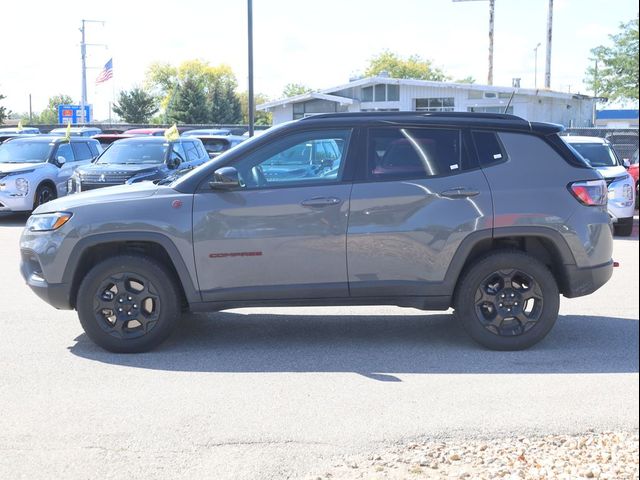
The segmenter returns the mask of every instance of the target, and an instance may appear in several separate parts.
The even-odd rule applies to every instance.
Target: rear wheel
[[[476,261],[463,275],[456,292],[455,305],[456,316],[473,339],[485,347],[495,350],[519,350],[528,348],[542,340],[552,328],[558,316],[559,304],[559,291],[554,277],[545,265],[527,254],[517,251],[502,251],[492,253]]]
[[[123,255],[106,259],[92,268],[82,281],[78,292],[77,311],[82,327],[91,340],[103,348],[112,352],[129,353],[148,351],[163,342],[170,334],[178,322],[180,314],[179,294],[172,275],[161,265],[151,258],[134,255]]]

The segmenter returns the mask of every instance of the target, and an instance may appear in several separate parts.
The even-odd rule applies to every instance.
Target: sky
[[[186,60],[201,59],[213,65],[228,64],[234,71],[241,91],[247,89],[247,0],[183,0],[179,2],[136,0],[31,0],[27,3],[13,2],[3,6],[0,27],[3,37],[3,53],[0,65],[0,93],[7,97],[1,104],[14,112],[28,112],[30,93],[34,113],[44,109],[50,96],[67,93],[79,103],[81,92],[80,28],[83,19],[100,21],[86,26],[87,58],[87,92],[97,120],[108,118],[109,104],[119,92],[143,84],[147,67],[154,62],[166,62],[176,65]],[[253,0],[254,90],[278,99],[287,83],[299,83],[317,90],[343,84],[366,69],[369,59],[385,50],[405,56],[416,54],[431,61],[453,78],[475,77],[477,84],[487,84],[489,0],[462,1],[436,0]],[[637,0],[554,0],[551,89],[590,94],[583,82],[592,47],[609,43],[609,34],[617,33],[619,24],[635,18],[638,10]],[[494,85],[511,86],[512,78],[519,77],[523,88],[534,88],[535,48],[538,42],[537,87],[544,85],[548,0],[495,0]],[[108,58],[113,58],[114,79],[96,87],[95,80]]]

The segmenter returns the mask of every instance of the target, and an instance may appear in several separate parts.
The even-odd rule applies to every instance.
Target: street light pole
[[[535,61],[534,70],[534,88],[538,89],[537,88],[537,63],[538,53],[538,49],[541,45],[541,44],[539,41],[538,43],[534,49],[535,57],[534,63]]]
[[[548,12],[547,31],[546,59],[545,78],[545,88],[550,90],[551,86],[550,84],[551,80],[551,61],[552,39],[553,8],[553,0],[549,0]]]
[[[88,20],[82,19],[82,27],[80,28],[81,36],[81,43],[80,45],[81,49],[82,71],[81,99],[80,106],[80,122],[84,124],[86,119],[85,116],[85,110],[87,103],[87,96],[86,73],[87,68],[86,65],[86,50],[87,44],[85,40],[85,23],[102,23],[104,26],[104,21],[98,20]]]
[[[248,14],[248,117],[249,127],[248,134],[251,138],[254,134],[254,124],[255,120],[254,115],[254,97],[253,74],[253,36],[252,27],[253,23],[252,6],[252,0],[247,0]]]

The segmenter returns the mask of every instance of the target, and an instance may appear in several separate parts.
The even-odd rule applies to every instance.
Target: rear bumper
[[[593,293],[607,282],[611,278],[613,271],[613,259],[605,264],[593,267],[583,268],[579,268],[574,265],[565,265],[566,271],[566,284],[563,293],[566,298],[573,298],[583,296]]]

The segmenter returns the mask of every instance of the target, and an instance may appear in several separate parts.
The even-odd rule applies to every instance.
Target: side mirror
[[[167,162],[167,167],[171,170],[177,169],[180,164],[180,160],[178,158],[174,157],[173,158],[169,158],[169,159]]]
[[[57,156],[57,161],[60,166],[64,165],[66,162],[66,158],[63,156]]]
[[[622,162],[624,167],[628,170],[631,165],[630,160],[628,158],[624,158]]]
[[[234,167],[222,167],[215,171],[213,175],[213,180],[209,182],[209,186],[214,190],[229,190],[240,187],[240,182],[238,172]]]

